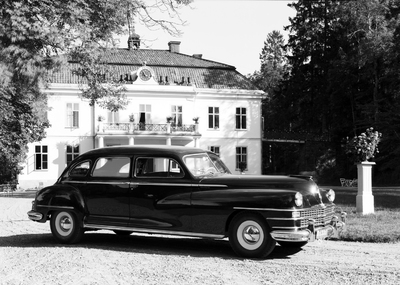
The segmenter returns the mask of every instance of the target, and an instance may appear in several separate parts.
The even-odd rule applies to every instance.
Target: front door
[[[192,191],[192,182],[189,175],[184,173],[183,169],[175,160],[165,157],[152,157],[138,157],[136,160],[134,176],[131,183],[130,214],[130,226],[151,229],[155,229],[165,231],[187,231],[191,230],[191,218],[189,214],[190,208],[190,198]]]

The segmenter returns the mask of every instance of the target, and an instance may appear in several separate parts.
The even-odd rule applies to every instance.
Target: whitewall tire
[[[262,217],[255,214],[247,213],[243,213],[236,216],[232,221],[229,228],[229,239],[231,246],[235,252],[237,254],[244,257],[255,258],[264,258],[272,252],[276,244],[275,240],[271,236],[266,221]]]
[[[55,211],[51,216],[50,226],[53,236],[58,242],[65,243],[75,243],[79,241],[82,237],[84,232],[80,225],[76,216],[73,212],[67,211]]]

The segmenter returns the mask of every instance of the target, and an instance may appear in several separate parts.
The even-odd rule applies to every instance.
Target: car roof
[[[100,155],[121,155],[144,154],[153,154],[157,155],[162,154],[177,154],[182,155],[196,153],[203,153],[206,151],[199,148],[179,146],[155,145],[125,145],[123,146],[114,146],[95,149],[88,151],[81,155],[81,157],[93,156]]]

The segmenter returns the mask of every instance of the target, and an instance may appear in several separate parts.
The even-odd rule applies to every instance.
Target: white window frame
[[[151,104],[139,104],[139,110],[138,123],[149,124],[151,124],[151,113],[152,108]],[[141,121],[141,115],[143,112],[145,121]]]
[[[107,123],[115,124],[119,123],[119,111],[108,111],[107,114]]]
[[[79,128],[79,103],[66,103],[66,127],[69,128]]]
[[[171,108],[171,117],[172,115],[174,125],[180,127],[183,125],[183,106],[181,105],[172,105]]]
[[[247,108],[243,107],[237,107],[236,110],[235,115],[235,119],[236,129],[239,130],[246,130],[247,128]]]
[[[73,161],[75,158],[79,156],[80,152],[80,146],[78,143],[77,145],[67,144],[66,147],[66,165],[70,165],[68,164]],[[71,156],[71,160],[68,159],[68,156]],[[70,151],[69,149],[70,147]]]
[[[210,129],[214,129],[218,130],[219,128],[220,123],[219,120],[219,107],[215,107],[209,106],[208,109],[208,128]]]
[[[48,155],[48,146],[46,145],[35,145],[35,156],[34,166],[35,171],[49,170],[48,169],[48,160],[49,162]]]
[[[236,147],[235,164],[235,168],[236,170],[240,170],[239,165],[240,162],[244,161],[246,164],[246,171],[248,168],[248,150],[247,146],[238,146]],[[242,151],[245,150],[244,152]],[[239,150],[241,151],[238,151]]]

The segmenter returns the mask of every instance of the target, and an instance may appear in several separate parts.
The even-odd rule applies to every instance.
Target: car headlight
[[[318,193],[318,187],[314,184],[315,185],[311,185],[310,188],[310,192],[315,195],[316,194]]]
[[[334,190],[330,189],[329,189],[326,194],[327,199],[331,202],[333,202],[335,199],[335,194]]]
[[[295,197],[294,201],[296,205],[297,206],[299,207],[303,205],[303,195],[301,193],[297,192],[295,195]]]

